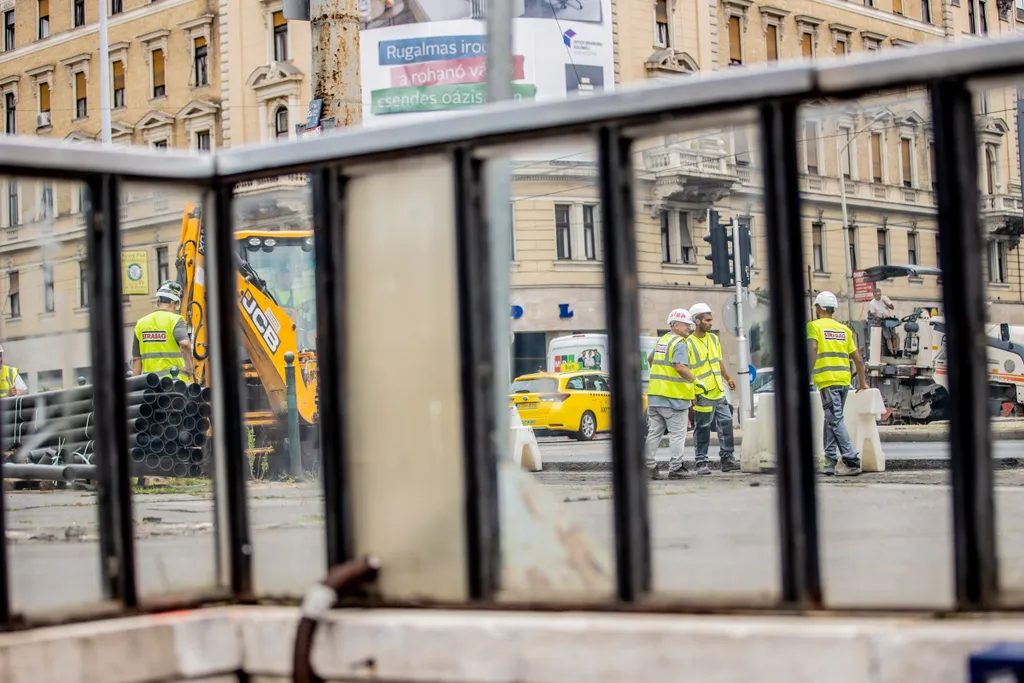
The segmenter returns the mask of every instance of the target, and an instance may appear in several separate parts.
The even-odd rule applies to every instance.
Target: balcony
[[[992,234],[1020,236],[1024,233],[1024,202],[1019,191],[1013,194],[982,194],[980,203],[983,225],[986,231]]]
[[[697,142],[675,143],[651,148],[643,151],[643,166],[646,171],[654,176],[654,184],[651,191],[654,199],[677,201],[709,205],[722,199],[744,180],[739,175],[741,166],[729,163],[729,156],[724,141],[718,138],[705,138]],[[749,180],[749,169],[743,169],[747,180]]]

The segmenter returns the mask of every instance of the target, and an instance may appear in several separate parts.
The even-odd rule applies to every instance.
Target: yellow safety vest
[[[0,398],[7,397],[14,388],[16,379],[18,376],[19,372],[17,368],[12,366],[3,366],[2,371],[0,371]]]
[[[687,339],[695,362],[692,369],[696,377],[696,393],[712,401],[718,400],[724,397],[724,384],[721,374],[721,366],[722,352],[720,341],[716,335],[708,333],[703,340],[691,334]],[[714,407],[694,405],[694,410],[701,412],[711,412]]]
[[[648,395],[654,395],[674,399],[693,401],[695,394],[694,384],[682,378],[676,370],[671,360],[677,344],[685,342],[683,338],[670,332],[660,337],[656,344],[650,369],[650,377],[648,385]]]
[[[822,318],[807,323],[807,338],[817,340],[817,353],[812,374],[813,383],[820,389],[832,386],[849,386],[852,380],[851,357],[856,348],[852,331],[846,326],[830,318]]]
[[[173,367],[184,369],[185,365],[179,345],[174,338],[173,330],[179,322],[183,320],[182,316],[166,310],[157,310],[138,321],[135,328],[135,334],[139,344],[142,373],[151,373],[168,374]]]

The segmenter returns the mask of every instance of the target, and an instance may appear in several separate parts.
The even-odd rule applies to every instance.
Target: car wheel
[[[593,412],[587,411],[582,415],[579,429],[576,436],[577,440],[582,441],[588,441],[593,440],[596,434],[596,418]]]

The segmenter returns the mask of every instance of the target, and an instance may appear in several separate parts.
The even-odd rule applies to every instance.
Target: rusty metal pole
[[[358,0],[310,0],[310,10],[312,53],[312,71],[311,78],[312,98],[323,100],[322,119],[334,117],[337,127],[358,125],[362,119],[362,106],[359,52],[359,13]]]

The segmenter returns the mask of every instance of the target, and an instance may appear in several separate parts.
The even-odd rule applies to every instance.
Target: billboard
[[[440,116],[483,104],[486,100],[486,0],[360,0],[360,46],[364,125],[377,125],[395,121],[407,122],[412,117]],[[513,96],[517,101],[566,99],[614,87],[614,70],[610,0],[514,0],[513,50]]]

